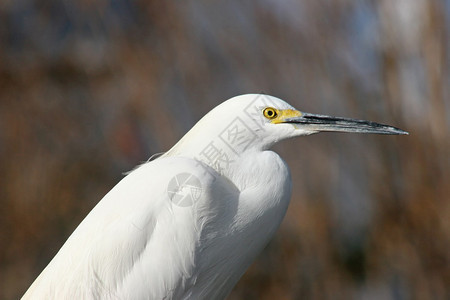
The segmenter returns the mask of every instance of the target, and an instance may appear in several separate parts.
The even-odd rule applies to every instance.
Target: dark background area
[[[450,168],[449,125],[450,113],[449,77],[450,1],[405,0],[357,1],[296,0],[228,1],[60,1],[4,0],[0,5],[0,299],[16,299],[22,295],[89,211],[127,172],[154,153],[166,151],[208,111],[226,99],[242,93],[262,92],[281,98],[303,111],[371,120],[396,126],[410,132],[410,136],[386,136],[326,133],[284,142],[275,148],[290,165],[294,184],[292,201],[286,217],[276,236],[232,292],[229,299],[450,299]]]

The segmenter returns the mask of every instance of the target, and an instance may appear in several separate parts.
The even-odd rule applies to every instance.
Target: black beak
[[[320,131],[341,132],[363,133],[384,134],[399,135],[397,134],[407,135],[407,132],[395,127],[364,120],[336,117],[306,113],[302,113],[302,115],[298,117],[288,118],[283,121],[283,123],[289,123],[301,125],[310,130],[320,132]]]

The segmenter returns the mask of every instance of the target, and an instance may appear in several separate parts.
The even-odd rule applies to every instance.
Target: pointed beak
[[[287,123],[296,124],[306,129],[319,132],[323,131],[338,132],[363,133],[383,134],[398,135],[407,135],[407,132],[395,127],[364,120],[360,120],[348,118],[334,117],[330,116],[305,113],[302,112],[300,116],[285,118],[281,123]]]

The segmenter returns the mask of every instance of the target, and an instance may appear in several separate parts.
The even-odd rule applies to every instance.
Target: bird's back
[[[25,299],[176,299],[220,299],[226,297],[236,283],[279,225],[286,209],[289,195],[285,195],[276,201],[274,211],[265,212],[260,208],[267,206],[254,201],[263,200],[265,192],[252,187],[244,190],[212,169],[193,159],[177,157],[162,157],[140,167],[128,175],[108,193],[80,224],[55,257],[36,280],[24,296]],[[183,185],[176,181],[186,177],[186,173],[196,179],[188,188],[197,189],[198,194],[191,194],[191,202],[181,204],[173,197],[170,182]],[[277,218],[270,227],[271,234],[261,233],[268,237],[260,238],[262,226],[268,226],[264,214],[271,218],[271,212]],[[287,190],[280,180],[279,190]]]

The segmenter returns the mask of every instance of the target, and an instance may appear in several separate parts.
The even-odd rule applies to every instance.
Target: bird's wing
[[[206,206],[211,205],[211,189],[219,183],[215,179],[214,171],[195,160],[181,157],[163,157],[143,165],[128,175],[107,194],[88,215],[70,237],[54,258],[29,289],[23,298],[55,298],[59,299],[72,298],[125,298],[129,299],[160,298],[168,299],[185,294],[185,290],[195,282],[195,255],[205,219],[199,215],[203,211],[212,211],[207,209],[199,209],[198,205]],[[224,194],[228,193],[227,187],[221,186]]]

